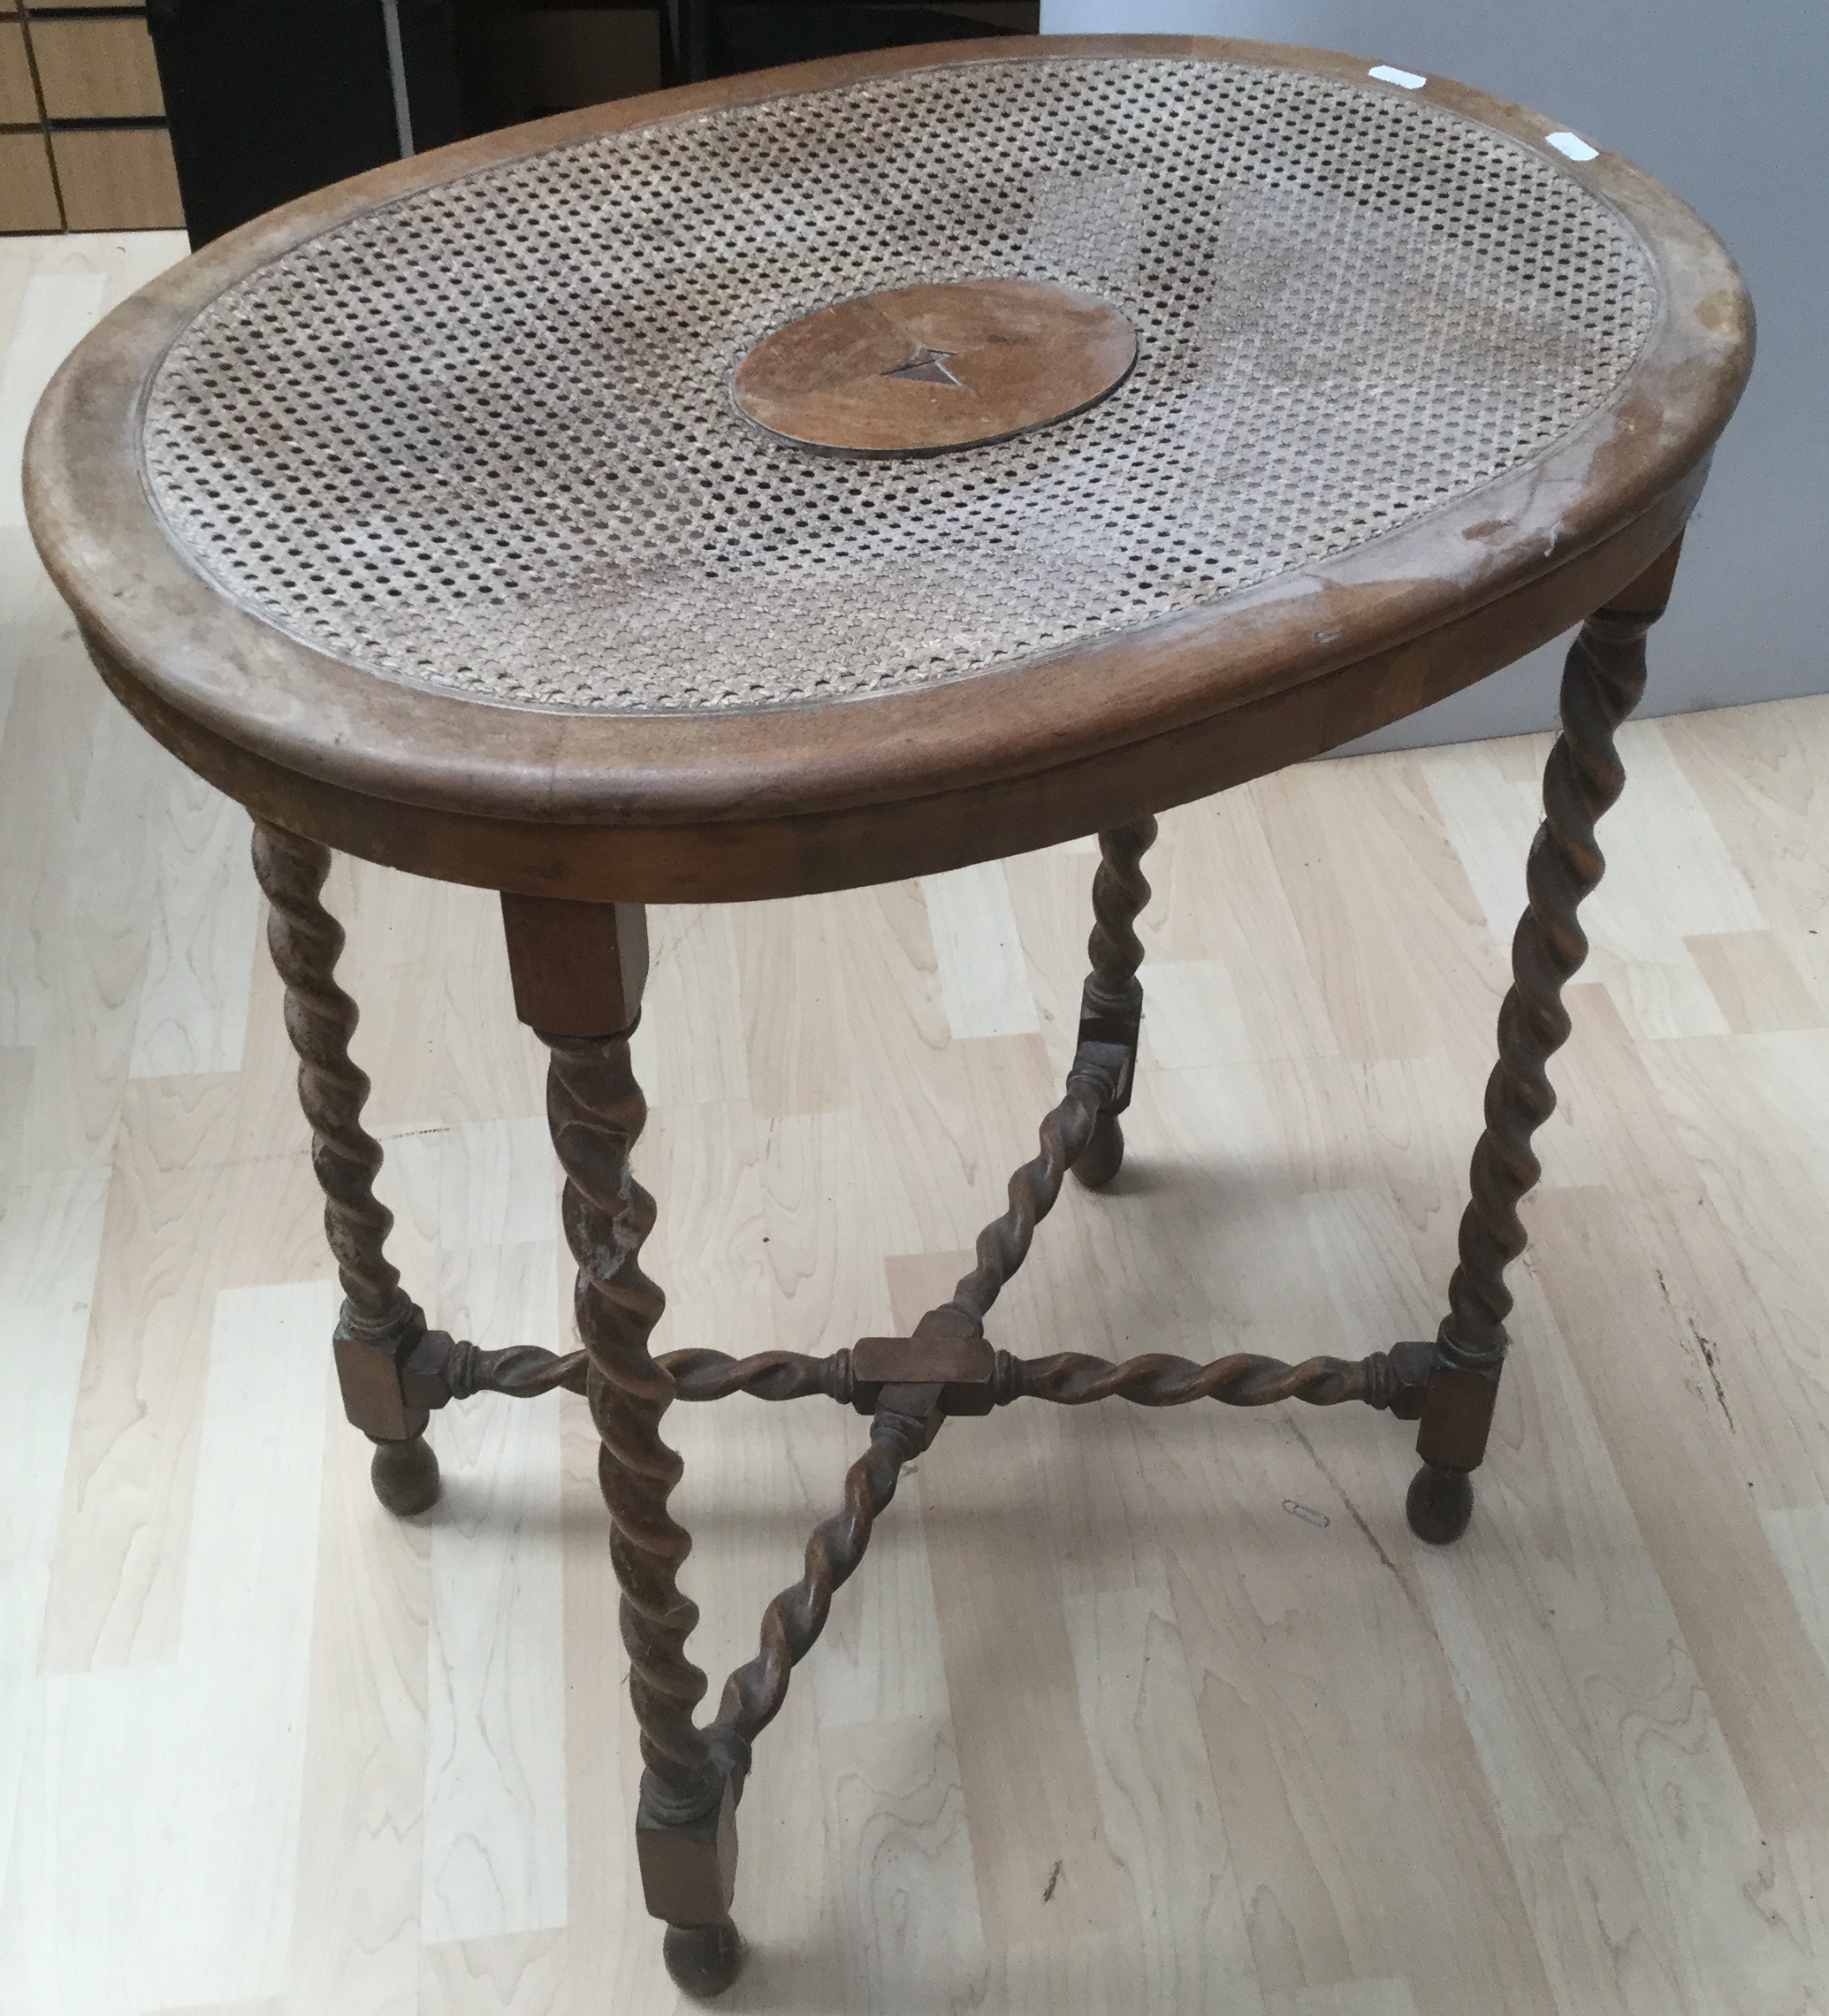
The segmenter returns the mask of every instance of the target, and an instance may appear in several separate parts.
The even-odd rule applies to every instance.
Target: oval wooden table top
[[[449,880],[591,900],[728,900],[855,885],[1011,853],[1139,816],[1314,753],[1437,699],[1550,638],[1633,580],[1681,529],[1751,363],[1751,310],[1729,257],[1693,212],[1631,165],[1505,102],[1329,52],[1185,37],[1019,38],[872,54],[626,100],[415,157],[309,196],[212,244],[118,308],[76,351],[47,392],[28,440],[26,494],[37,544],[115,692],[179,756],[264,818],[348,851]],[[832,379],[870,453],[804,446],[746,416],[735,385],[750,354],[786,330],[746,379],[816,395],[800,325],[835,331]],[[1056,319],[1010,320],[1017,296],[1065,302]],[[949,433],[951,397],[975,416]]]

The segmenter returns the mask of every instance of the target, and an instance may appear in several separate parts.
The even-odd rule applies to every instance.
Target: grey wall
[[[1652,680],[1644,711],[1668,713],[1829,690],[1829,639],[1822,590],[1829,496],[1829,126],[1821,100],[1829,72],[1829,8],[1819,0],[1042,0],[1043,32],[1198,32],[1295,42],[1348,50],[1424,73],[1440,73],[1524,103],[1649,169],[1703,214],[1738,259],[1757,307],[1759,351],[1750,387],[1717,454],[1710,486],[1694,522],[1673,607],[1653,638]],[[1553,722],[1559,650],[1543,652],[1357,747],[1446,741],[1544,727]]]

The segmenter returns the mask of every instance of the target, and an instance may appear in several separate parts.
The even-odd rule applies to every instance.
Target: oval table
[[[344,1302],[333,1343],[349,1418],[376,1441],[376,1488],[401,1514],[437,1496],[428,1411],[473,1392],[583,1391],[597,1423],[643,1757],[638,1864],[676,1979],[710,1993],[735,1972],[734,1812],[751,1753],[897,1482],[943,1421],[1016,1401],[1363,1401],[1421,1423],[1410,1523],[1437,1543],[1465,1528],[1500,1375],[1534,1131],[1554,1104],[1544,1065],[1569,1031],[1559,994],[1586,951],[1574,912],[1603,871],[1593,828],[1623,783],[1612,735],[1643,690],[1645,632],[1666,604],[1681,533],[1751,362],[1750,309],[1730,259],[1693,213],[1642,172],[1540,117],[1455,84],[1322,51],[1187,38],[1025,38],[871,55],[623,101],[409,159],[295,202],[210,246],[122,305],[77,349],[44,396],[27,454],[31,528],[104,680],[156,737],[248,809]],[[1070,1171],[1095,1188],[1118,1169],[1142,1005],[1137,918],[1155,813],[1314,755],[1477,681],[1578,622],[1455,1271],[1438,1337],[1357,1360],[1012,1358],[984,1321]],[[648,1348],[663,1299],[638,1264],[654,1208],[629,1166],[645,1110],[629,1063],[647,962],[643,905],[770,898],[930,874],[1096,832],[1101,849],[1078,1047],[1058,1104],[956,1294],[902,1339],[865,1339],[829,1358]],[[489,1351],[430,1327],[387,1260],[349,1000],[332,978],[343,934],[319,902],[332,851],[499,891],[518,1013],[545,1041],[583,1352]],[[870,1416],[870,1443],[707,1725],[668,1497],[681,1466],[659,1434],[667,1405],[734,1393],[834,1398]]]

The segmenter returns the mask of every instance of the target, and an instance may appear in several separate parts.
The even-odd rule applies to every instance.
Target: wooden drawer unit
[[[144,16],[97,15],[92,18],[34,13],[30,33],[46,117],[53,122],[75,119],[160,118],[164,110],[151,37]]]
[[[156,55],[144,7],[77,0],[0,0],[0,232],[112,231],[181,227],[184,222]]]

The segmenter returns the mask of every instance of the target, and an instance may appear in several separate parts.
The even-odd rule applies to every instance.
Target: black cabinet
[[[1010,32],[981,19],[938,7],[904,7],[826,4],[774,4],[757,0],[692,0],[693,10],[705,12],[705,74],[716,76],[830,56]]]
[[[457,80],[454,0],[152,0],[149,10],[187,222],[194,247],[279,203],[399,157],[404,135],[419,149],[458,137],[465,130]]]

